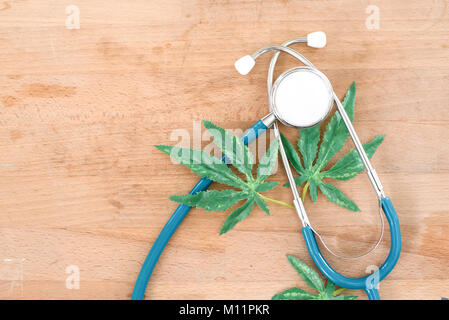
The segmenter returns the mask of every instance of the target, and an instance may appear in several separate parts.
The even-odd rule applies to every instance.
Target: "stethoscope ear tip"
[[[249,55],[246,55],[236,61],[234,65],[236,69],[241,75],[245,75],[249,73],[251,71],[255,64],[255,60]]]
[[[313,32],[308,34],[307,37],[307,45],[314,48],[322,48],[326,46],[326,35],[325,33],[321,31],[316,31],[318,32]]]

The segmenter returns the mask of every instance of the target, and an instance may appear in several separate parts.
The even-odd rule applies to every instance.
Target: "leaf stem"
[[[305,201],[305,197],[307,193],[308,188],[310,183],[310,180],[308,180],[305,185],[302,192],[302,199],[303,203]]]
[[[273,199],[266,197],[259,193],[258,194],[262,199],[266,201],[271,202],[282,205],[283,206],[294,209],[296,208],[294,206],[278,200]]]
[[[344,291],[347,289],[345,288],[340,288],[338,289],[333,292],[333,296],[335,297],[339,295]]]

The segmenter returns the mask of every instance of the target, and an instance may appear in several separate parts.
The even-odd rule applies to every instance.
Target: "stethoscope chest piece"
[[[271,110],[279,121],[288,126],[296,128],[304,128],[316,125],[327,117],[333,105],[333,90],[329,81],[325,75],[316,69],[306,66],[302,66],[287,70],[277,78],[272,88],[271,97]]]

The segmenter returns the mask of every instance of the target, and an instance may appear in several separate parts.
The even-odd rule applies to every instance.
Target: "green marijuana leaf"
[[[340,295],[344,288],[342,288],[335,290],[335,284],[328,279],[326,287],[324,285],[318,273],[311,268],[306,264],[293,256],[287,255],[287,259],[307,285],[318,292],[318,294],[312,294],[304,290],[297,288],[292,288],[287,290],[272,297],[273,300],[353,300],[357,298],[357,296],[351,295]]]
[[[243,204],[231,212],[220,230],[220,234],[226,233],[238,223],[248,217],[253,208],[255,202],[265,213],[270,214],[266,201],[272,202],[293,208],[291,205],[265,197],[260,193],[273,189],[278,183],[265,181],[272,173],[276,164],[279,145],[279,140],[273,141],[258,165],[256,178],[252,175],[253,161],[252,154],[242,140],[223,129],[208,121],[203,121],[204,125],[213,137],[214,141],[226,157],[238,171],[245,175],[246,181],[237,176],[225,163],[204,151],[172,146],[158,145],[154,147],[167,154],[199,175],[213,181],[239,189],[239,191],[232,189],[217,191],[219,190],[201,191],[195,194],[177,195],[168,197],[173,201],[209,211],[224,211],[230,208],[240,201],[245,200]]]
[[[328,163],[342,148],[349,134],[342,118],[337,111],[333,116],[326,127],[321,144],[318,151],[318,146],[320,139],[320,128],[319,124],[313,127],[300,130],[300,136],[297,143],[303,164],[294,147],[285,136],[281,136],[289,161],[300,176],[295,178],[295,182],[298,186],[304,184],[302,197],[303,202],[308,189],[310,194],[311,199],[316,202],[319,188],[328,200],[333,202],[344,208],[354,211],[360,211],[357,205],[335,186],[323,181],[324,178],[330,178],[338,180],[348,180],[354,177],[365,169],[362,161],[357,151],[354,148],[338,160],[336,164],[326,171],[325,168]],[[353,121],[356,89],[354,81],[347,92],[344,100],[342,103],[351,121]],[[372,140],[362,146],[370,159],[378,147],[384,141],[384,135],[376,137]]]

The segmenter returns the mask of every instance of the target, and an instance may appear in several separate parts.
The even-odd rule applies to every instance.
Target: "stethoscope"
[[[381,182],[364,149],[342,104],[335,93],[327,77],[313,66],[304,56],[288,46],[297,43],[306,43],[313,48],[323,48],[326,43],[326,35],[322,32],[309,33],[306,38],[299,38],[288,41],[278,46],[270,46],[259,49],[254,54],[245,56],[236,61],[235,66],[238,72],[243,75],[248,74],[254,66],[256,59],[265,53],[275,51],[269,66],[267,80],[267,90],[270,113],[261,119],[245,132],[242,139],[247,146],[270,127],[273,127],[275,138],[279,139],[279,148],[283,164],[293,195],[293,203],[299,218],[303,225],[302,232],[308,251],[317,267],[326,277],[337,285],[344,288],[365,290],[370,300],[380,300],[377,285],[392,271],[399,258],[401,249],[401,237],[398,217],[390,199],[385,196]],[[299,129],[313,126],[324,120],[330,112],[334,103],[344,123],[366,169],[367,174],[379,200],[379,205],[388,221],[390,229],[391,245],[389,255],[381,266],[371,275],[358,278],[352,278],[341,275],[331,267],[323,256],[317,244],[316,237],[322,242],[325,248],[335,255],[327,246],[320,235],[313,229],[296,186],[285,149],[280,138],[280,133],[276,120],[287,126]],[[191,207],[181,204],[177,208],[162,230],[152,247],[141,269],[131,299],[143,299],[146,287],[158,259],[169,240]],[[280,52],[286,52],[301,62],[304,66],[292,68],[284,72],[273,82],[274,69]],[[190,194],[206,190],[213,181],[203,178],[191,189]],[[368,253],[348,259],[358,259],[373,251],[380,243],[383,233],[383,221],[381,211],[382,233],[374,247]]]

